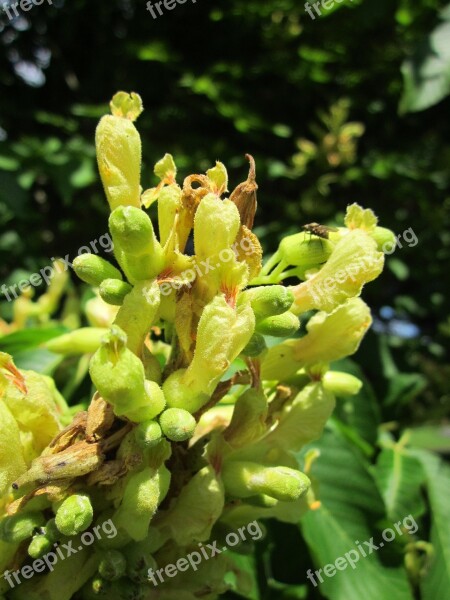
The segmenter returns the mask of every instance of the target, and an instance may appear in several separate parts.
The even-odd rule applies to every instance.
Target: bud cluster
[[[249,178],[228,195],[228,173],[220,161],[205,174],[188,176],[179,186],[174,158],[167,153],[154,167],[159,183],[148,191],[141,188],[141,139],[134,122],[143,109],[139,95],[120,92],[111,101],[111,115],[104,116],[97,127],[96,142],[99,171],[110,208],[109,228],[114,244],[115,265],[94,255],[80,255],[72,265],[82,281],[94,287],[103,301],[111,306],[111,322],[84,328],[48,342],[54,352],[92,353],[89,372],[95,392],[87,410],[73,417],[47,377],[20,371],[0,389],[0,511],[0,569],[13,565],[19,545],[29,547],[25,561],[41,556],[51,545],[74,539],[110,518],[118,532],[114,538],[99,539],[77,559],[76,590],[64,563],[15,589],[14,598],[54,597],[49,590],[58,589],[59,600],[102,598],[153,597],[147,571],[163,567],[214,536],[218,539],[252,521],[273,518],[294,523],[318,501],[298,458],[298,450],[319,437],[334,407],[335,395],[357,394],[361,384],[354,376],[330,370],[330,363],[355,352],[372,321],[368,307],[359,297],[364,284],[379,276],[384,264],[380,247],[391,233],[378,227],[373,213],[355,205],[348,208],[345,226],[332,231],[326,239],[306,231],[284,238],[275,254],[262,266],[262,247],[252,229],[257,204],[255,163],[251,156]],[[225,573],[240,573],[231,555],[221,555],[197,572],[187,572],[157,588],[160,600],[214,598],[224,591]],[[298,283],[287,287],[281,284],[285,278],[297,278]],[[161,286],[173,282],[169,294],[161,293]],[[244,253],[242,239],[252,242]]]

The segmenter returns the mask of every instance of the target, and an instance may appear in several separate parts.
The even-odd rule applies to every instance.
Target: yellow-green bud
[[[97,287],[106,279],[122,279],[122,275],[120,271],[103,258],[93,254],[82,254],[76,257],[73,262],[73,268],[80,279],[86,283]]]
[[[195,430],[196,424],[195,418],[186,410],[177,408],[169,408],[160,415],[160,425],[165,436],[171,441],[180,442],[190,439],[193,435]]]
[[[269,317],[261,321],[257,322],[256,331],[262,334],[275,337],[290,337],[299,329],[300,324],[298,317],[289,311],[283,314]]]
[[[75,494],[65,499],[56,512],[55,518],[56,526],[61,533],[66,536],[73,536],[86,530],[91,525],[93,518],[93,508],[89,496],[85,494]]]
[[[117,550],[108,550],[103,552],[102,552],[98,571],[101,577],[108,581],[115,581],[125,574],[127,566],[127,562],[123,554]]]
[[[141,447],[150,448],[154,446],[161,440],[162,436],[162,432],[161,427],[157,421],[151,420],[142,422],[137,426],[135,430],[135,434],[136,440]]]
[[[0,540],[9,543],[19,543],[31,537],[36,530],[44,526],[45,520],[41,513],[29,512],[31,513],[20,514],[4,517],[0,524]]]
[[[100,347],[101,341],[108,331],[106,328],[84,327],[50,340],[43,345],[46,349],[54,353],[67,355],[76,354],[88,354],[93,353]]]
[[[301,267],[305,270],[311,269],[324,263],[329,257],[333,249],[333,245],[329,240],[323,239],[311,239],[310,233],[303,232],[284,237],[279,246],[280,259],[288,265]]]
[[[267,347],[265,339],[263,335],[259,333],[254,333],[252,337],[247,345],[241,353],[245,356],[252,357],[256,357],[260,355]]]
[[[235,405],[231,422],[227,429],[224,432],[224,437],[229,444],[235,448],[245,446],[249,444],[262,436],[267,431],[266,421],[268,410],[268,406],[267,399],[263,390],[251,388],[239,397]]]
[[[358,394],[362,386],[362,381],[356,377],[348,373],[333,371],[327,371],[322,378],[323,387],[337,396],[349,396]]]
[[[153,568],[154,572],[157,568],[157,564],[153,556],[149,553],[147,539],[146,541],[133,543],[126,547],[127,567],[126,574],[133,582],[143,584],[148,582],[148,570]]]
[[[248,289],[239,296],[238,304],[249,301],[254,312],[257,322],[268,317],[282,314],[289,310],[293,303],[294,297],[291,291],[286,287],[279,285],[264,286]]]
[[[130,206],[125,207],[120,206],[111,213],[109,220],[109,225],[114,243],[121,251],[117,258],[121,263],[121,257],[125,259],[124,270],[137,280],[145,280],[150,279],[160,273],[164,265],[164,255],[162,247],[156,238],[150,217],[143,210]]]
[[[28,555],[32,558],[36,559],[39,558],[51,550],[54,542],[45,534],[36,534],[32,539],[28,548]]]
[[[194,221],[194,244],[196,257],[200,260],[204,260],[219,253],[223,250],[231,248],[236,238],[240,225],[240,219],[239,212],[235,204],[229,200],[222,200],[215,194],[211,193],[206,195],[201,201],[197,209]]]
[[[122,306],[125,296],[132,291],[132,286],[125,282],[118,279],[111,279],[105,279],[100,285],[99,291],[102,299],[109,304],[116,306]]]
[[[244,461],[226,461],[222,471],[222,476],[226,491],[230,495],[239,498],[247,498],[261,494],[283,501],[295,501],[308,491],[311,484],[307,476],[300,472],[291,468],[282,466],[276,467],[267,467],[260,464]]]
[[[380,227],[376,227],[372,233],[372,238],[376,241],[378,250],[390,254],[395,247],[397,242],[395,234],[390,230],[386,228]]]
[[[96,130],[96,138],[97,160],[100,174],[111,211],[119,205],[140,207],[141,138],[138,132],[130,119],[119,116],[106,115],[100,121]]]

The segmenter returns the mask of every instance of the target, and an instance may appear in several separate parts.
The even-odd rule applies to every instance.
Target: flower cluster
[[[354,376],[330,370],[330,363],[355,352],[371,323],[369,307],[359,298],[363,286],[382,272],[384,257],[380,249],[394,234],[377,226],[375,214],[354,204],[348,208],[345,225],[321,236],[305,231],[284,238],[275,254],[263,265],[261,244],[252,230],[257,203],[255,165],[251,155],[249,177],[228,196],[228,173],[220,161],[205,174],[188,176],[180,187],[174,160],[168,153],[154,166],[159,185],[144,192],[141,187],[141,140],[134,123],[143,109],[139,95],[120,92],[111,101],[111,114],[101,118],[96,134],[98,166],[110,210],[109,225],[117,266],[94,254],[80,254],[72,264],[79,278],[95,288],[101,301],[109,305],[110,324],[71,332],[46,344],[56,353],[91,353],[90,374],[94,388],[92,400],[86,410],[73,416],[50,379],[33,373],[17,371],[9,357],[4,358],[0,404],[0,511],[0,569],[13,568],[45,554],[53,546],[72,540],[76,548],[78,537],[95,525],[110,520],[118,532],[114,538],[103,538],[11,592],[3,588],[14,599],[154,598],[156,593],[147,576],[149,569],[163,568],[213,537],[218,540],[252,521],[274,518],[293,523],[319,502],[308,475],[308,462],[299,465],[298,451],[320,435],[334,407],[335,395],[356,394],[362,384]],[[250,583],[231,554],[222,553],[195,571],[181,573],[157,589],[160,600],[214,599],[231,587],[244,594]],[[157,229],[148,214],[157,214]],[[281,285],[288,278],[294,285]]]

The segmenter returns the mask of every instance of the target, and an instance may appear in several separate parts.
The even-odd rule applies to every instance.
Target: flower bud
[[[244,303],[249,301],[254,312],[257,321],[264,319],[268,317],[282,314],[289,310],[293,303],[294,297],[291,291],[287,288],[281,285],[275,285],[271,286],[264,286],[251,288],[240,294],[238,304]]]
[[[153,447],[161,440],[162,436],[162,432],[161,427],[157,421],[151,420],[142,422],[135,428],[135,436],[137,441],[139,445],[145,448],[149,448]]]
[[[109,278],[101,282],[99,290],[102,299],[109,304],[116,306],[120,306],[122,305],[126,295],[131,292],[132,286],[125,282],[118,279]]]
[[[127,337],[127,347],[141,359],[143,355],[144,342],[157,315],[160,304],[160,290],[157,281],[141,281],[136,284],[130,293],[126,296],[113,324],[119,327],[126,331]]]
[[[249,357],[256,357],[260,355],[263,351],[267,349],[266,341],[263,335],[259,333],[254,333],[247,345],[242,352],[243,355]]]
[[[41,557],[52,549],[54,543],[47,535],[43,534],[36,534],[32,539],[28,547],[28,555],[32,558],[36,559]]]
[[[161,427],[164,434],[170,441],[181,442],[190,439],[194,433],[196,425],[196,421],[192,415],[186,410],[178,408],[169,408],[162,413],[159,418]]]
[[[223,485],[212,466],[208,465],[196,473],[182,489],[174,505],[165,516],[163,523],[169,527],[173,537],[180,546],[189,545],[193,540],[200,541],[205,541],[210,539],[212,527],[221,515],[224,507],[224,492]]]
[[[194,222],[194,241],[195,253],[198,260],[205,260],[219,253],[223,250],[231,248],[236,238],[240,225],[240,219],[239,212],[235,204],[229,200],[222,200],[215,194],[211,194],[206,195],[201,201],[196,212]]]
[[[395,234],[390,230],[386,228],[380,227],[376,227],[371,234],[373,238],[377,244],[377,249],[382,252],[390,254],[395,247],[397,242]]]
[[[99,347],[104,336],[108,331],[106,328],[84,327],[58,337],[54,338],[43,344],[43,347],[52,352],[65,355],[94,353]]]
[[[131,275],[132,279],[137,281],[151,279],[161,272],[164,266],[164,255],[162,247],[156,238],[150,217],[143,210],[130,206],[119,206],[110,214],[109,225],[114,243],[118,247],[119,251],[117,258],[122,265],[126,273]]]
[[[64,536],[73,536],[86,530],[91,525],[93,518],[93,510],[89,496],[85,494],[73,494],[63,501],[57,510],[55,517],[55,522],[58,529]]]
[[[297,316],[289,311],[283,314],[269,317],[258,322],[256,326],[256,331],[264,335],[276,337],[289,337],[294,335],[300,326],[300,322]]]
[[[362,386],[362,381],[356,377],[348,373],[333,371],[327,371],[322,378],[322,383],[325,389],[337,396],[349,396],[358,394]]]
[[[117,550],[108,550],[101,553],[100,561],[98,571],[101,577],[108,581],[115,581],[124,575],[126,571],[127,563],[124,555]]]
[[[74,259],[73,264],[73,268],[75,272],[81,280],[90,285],[97,287],[106,279],[122,279],[122,275],[120,271],[103,258],[93,254],[81,254]]]
[[[251,388],[239,397],[235,405],[231,422],[223,434],[226,441],[234,448],[245,446],[262,436],[267,431],[266,421],[268,410],[268,406],[267,399],[262,389]]]
[[[283,501],[295,501],[307,492],[311,484],[307,476],[300,472],[288,467],[267,467],[261,464],[244,461],[228,461],[223,465],[222,476],[227,494],[239,498],[247,498],[261,494]]]
[[[45,520],[42,513],[34,512],[30,512],[28,513],[21,513],[11,516],[4,517],[0,522],[0,540],[1,540],[7,543],[19,543],[31,537],[36,530],[44,526]]]
[[[138,132],[129,117],[135,118],[142,109],[142,102],[136,93],[130,99],[127,111],[123,100],[124,96],[114,98],[112,107],[115,114],[103,116],[96,130],[96,143],[98,167],[105,191],[111,210],[121,205],[140,207],[141,140]]]
[[[301,232],[285,237],[280,243],[278,251],[282,262],[287,265],[299,267],[304,271],[319,267],[328,260],[333,250],[334,244],[326,239],[309,239],[312,237],[306,232]]]
[[[152,467],[146,467],[141,471],[130,475],[124,491],[122,501],[113,519],[116,526],[121,528],[128,533],[131,538],[136,541],[141,541],[147,537],[149,525],[159,505],[167,494],[170,482],[170,473],[165,466],[161,466],[158,470]]]

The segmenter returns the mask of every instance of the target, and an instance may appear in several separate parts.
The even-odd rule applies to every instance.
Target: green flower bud
[[[164,517],[163,524],[168,526],[176,543],[185,547],[194,541],[205,541],[210,539],[212,527],[221,516],[224,506],[224,491],[222,482],[211,465],[203,468],[194,475],[182,489],[175,503]]]
[[[227,170],[224,164],[219,161],[216,161],[216,166],[207,170],[206,174],[211,183],[215,193],[220,196],[223,193],[227,192],[228,182],[228,175]]]
[[[325,389],[337,396],[349,396],[358,394],[362,386],[362,381],[356,377],[348,373],[333,371],[327,371],[322,378],[322,383]]]
[[[120,306],[122,305],[126,295],[130,293],[132,289],[132,286],[125,282],[118,279],[114,279],[106,279],[101,282],[99,290],[102,299],[109,304],[116,306]]]
[[[127,576],[134,582],[140,584],[148,583],[148,570],[153,568],[154,572],[157,568],[157,564],[155,560],[148,550],[148,544],[146,539],[145,541],[133,543],[126,547],[127,565]]]
[[[88,354],[93,353],[99,348],[104,335],[108,333],[107,328],[85,327],[57,337],[50,340],[42,345],[46,349],[57,354],[71,355],[76,354]]]
[[[262,436],[267,430],[266,422],[268,411],[268,406],[267,399],[263,390],[251,388],[238,398],[236,403],[230,424],[223,434],[227,442],[234,448],[246,446]]]
[[[156,382],[146,381],[142,361],[126,347],[127,337],[119,327],[113,325],[110,332],[104,337],[102,345],[92,358],[90,365],[90,374],[93,382],[101,396],[113,406],[115,414],[126,417],[133,421],[145,421],[153,419],[164,409],[165,403],[164,394]]]
[[[158,469],[151,467],[146,467],[140,472],[131,474],[126,485],[121,504],[113,518],[114,525],[121,528],[128,533],[133,540],[137,541],[141,541],[147,537],[149,525],[159,505],[167,494],[170,482],[170,473],[164,465]]]
[[[142,358],[143,352],[144,342],[155,320],[160,304],[160,292],[159,287],[156,281],[140,281],[135,285],[130,293],[126,296],[114,322],[115,325],[126,331],[127,337],[127,346],[133,353]]]
[[[289,310],[294,301],[294,297],[291,291],[286,287],[279,285],[263,286],[249,289],[239,295],[238,304],[249,302],[254,312],[257,321],[271,316],[280,315]]]
[[[121,280],[122,278],[120,271],[103,258],[93,254],[81,254],[74,259],[73,266],[75,272],[81,280],[93,286],[97,287],[106,279],[116,279]]]
[[[145,448],[149,448],[153,447],[161,440],[162,436],[162,432],[161,427],[157,421],[151,420],[142,422],[135,428],[135,436],[137,441],[139,445]]]
[[[111,213],[109,220],[109,225],[113,240],[123,254],[117,257],[121,263],[121,256],[125,258],[124,270],[137,280],[146,280],[154,277],[163,270],[165,260],[163,250],[156,238],[151,220],[143,210],[130,206],[125,207],[120,206]]]
[[[48,521],[47,522],[45,526],[45,534],[52,542],[56,542],[60,540],[61,536],[61,534],[59,530],[56,525],[56,521],[54,517]]]
[[[138,132],[130,119],[119,116],[105,115],[101,120],[96,129],[96,143],[98,167],[105,191],[111,210],[121,205],[140,208],[141,140]]]
[[[0,540],[9,543],[19,543],[33,536],[34,531],[44,526],[45,520],[42,514],[30,512],[31,513],[18,514],[11,516],[4,517],[0,523]]]
[[[135,92],[128,93],[121,91],[114,95],[110,103],[111,112],[114,116],[121,117],[134,121],[136,120],[143,111],[143,105],[141,97]]]
[[[280,243],[278,251],[282,261],[287,265],[299,267],[304,271],[316,268],[323,264],[330,256],[334,246],[329,240],[323,239],[311,239],[309,232],[302,232],[285,237]]]
[[[127,566],[127,562],[124,555],[120,552],[116,550],[109,550],[102,553],[98,571],[101,577],[108,581],[115,581],[125,574]]]
[[[56,513],[55,518],[56,525],[59,531],[64,535],[69,536],[73,536],[86,530],[91,524],[93,520],[93,508],[89,496],[85,494],[74,494],[63,501]]]
[[[245,356],[252,357],[256,357],[260,355],[263,351],[267,349],[266,341],[263,335],[259,333],[254,333],[247,345],[241,353]]]
[[[394,249],[397,242],[395,234],[390,230],[386,228],[380,227],[376,227],[371,234],[373,238],[377,244],[377,249],[385,253],[389,250]]]
[[[307,492],[311,484],[307,476],[300,472],[288,467],[266,467],[258,463],[234,461],[228,461],[223,465],[222,476],[227,494],[239,498],[247,498],[261,494],[283,501],[295,501]]]
[[[196,426],[196,422],[193,416],[188,411],[177,408],[169,408],[160,415],[160,425],[165,436],[171,441],[180,442],[190,439],[194,434]]]
[[[39,558],[51,550],[54,542],[48,537],[44,534],[38,534],[33,537],[28,548],[28,553],[30,557],[35,559]]]
[[[295,334],[300,327],[300,323],[298,317],[289,311],[283,314],[270,317],[258,322],[256,326],[256,331],[262,334],[277,337],[289,337]]]

